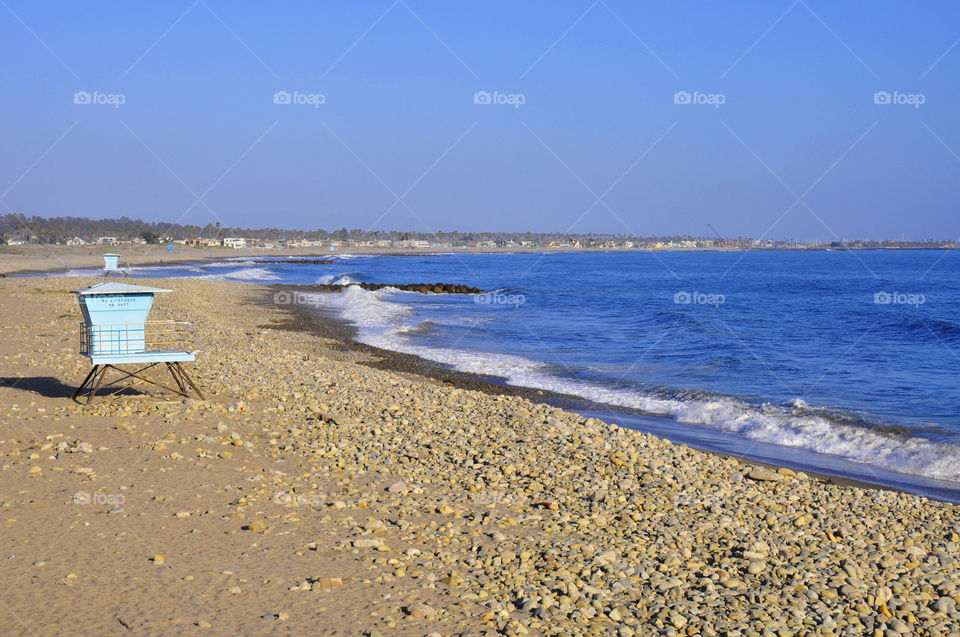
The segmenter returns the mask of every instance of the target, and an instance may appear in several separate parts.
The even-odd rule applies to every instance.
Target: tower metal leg
[[[106,372],[109,366],[107,365],[103,365],[99,373],[87,399],[87,404],[90,404],[105,377]]]
[[[99,365],[94,365],[81,384],[74,394],[72,399],[76,400],[77,398],[87,386],[88,384],[97,372],[99,368]]]
[[[183,378],[197,394],[201,400],[205,400],[203,395],[192,379],[180,363],[176,362],[174,364],[179,372]]]
[[[173,363],[167,362],[166,366],[171,375],[175,381],[180,390],[180,394],[186,395],[186,388],[183,381],[178,374],[178,371],[176,367],[177,363]]]

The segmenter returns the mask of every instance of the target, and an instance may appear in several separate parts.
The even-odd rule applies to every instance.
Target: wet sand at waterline
[[[959,631],[960,508],[904,493],[828,483],[794,471],[756,467],[590,419],[518,394],[378,367],[377,351],[345,347],[341,335],[297,328],[297,318],[262,303],[267,286],[164,279],[173,292],[158,298],[150,319],[192,319],[201,335],[201,356],[189,368],[209,400],[185,399],[137,385],[133,391],[78,406],[70,397],[90,367],[76,352],[79,314],[70,291],[93,280],[5,278],[0,284],[2,386],[0,390],[0,544],[0,623],[9,634],[402,634],[780,634],[950,634]]]

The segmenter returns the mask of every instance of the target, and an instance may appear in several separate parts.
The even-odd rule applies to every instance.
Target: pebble
[[[385,525],[382,520],[370,518],[364,523],[362,527],[364,531],[371,532],[377,531],[385,529]]]
[[[944,596],[935,601],[931,606],[934,611],[944,613],[952,613],[955,611],[956,603],[953,598]]]
[[[419,603],[406,607],[407,614],[416,619],[432,618],[436,614],[436,610],[424,603]]]
[[[778,481],[782,480],[786,477],[777,472],[765,467],[757,466],[752,468],[747,472],[746,477],[756,481]]]

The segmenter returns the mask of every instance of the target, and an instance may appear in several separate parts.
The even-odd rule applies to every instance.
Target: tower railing
[[[127,324],[102,324],[92,325],[80,323],[80,354],[88,356],[119,355],[136,354],[148,352],[193,352],[198,349],[197,334],[194,324],[188,321],[161,320]]]

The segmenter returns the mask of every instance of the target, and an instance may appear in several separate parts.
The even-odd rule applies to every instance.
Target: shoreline
[[[758,466],[775,469],[782,467],[803,472],[823,482],[876,490],[885,490],[922,495],[946,502],[960,503],[960,485],[908,474],[879,470],[884,474],[889,473],[904,477],[899,484],[875,475],[876,481],[846,475],[841,471],[827,472],[798,461],[790,462],[782,458],[761,458],[689,443],[664,433],[667,424],[674,430],[685,427],[698,431],[705,428],[676,421],[666,416],[648,413],[638,409],[595,402],[582,397],[522,386],[508,384],[504,378],[456,370],[416,355],[384,349],[356,341],[357,328],[342,319],[305,304],[276,306],[271,301],[273,293],[283,290],[293,290],[316,294],[324,294],[336,292],[317,292],[313,287],[284,284],[262,284],[269,289],[260,302],[262,307],[279,308],[292,318],[290,323],[281,326],[285,329],[315,333],[338,342],[340,347],[368,355],[374,359],[360,363],[373,368],[426,378],[462,389],[479,391],[491,395],[515,396],[568,411],[588,413],[602,422],[654,435],[677,444],[687,444],[700,451]],[[659,422],[662,426],[630,426],[630,416],[653,424]],[[816,456],[824,456],[815,452],[808,452]]]
[[[846,485],[916,494],[948,502],[960,503],[960,486],[950,482],[869,466],[862,470],[856,463],[840,457],[766,443],[760,443],[696,425],[680,423],[667,416],[647,413],[638,409],[598,403],[581,397],[509,384],[502,378],[453,370],[441,364],[413,355],[378,348],[357,342],[353,328],[338,319],[307,307],[292,305],[293,311],[301,320],[309,319],[313,329],[317,329],[341,342],[342,346],[376,357],[377,362],[368,365],[375,368],[413,374],[462,388],[479,390],[490,395],[515,396],[567,410],[589,413],[603,421],[617,420],[619,426],[647,433],[706,452],[734,458],[760,466],[801,470],[819,479]],[[284,249],[215,249],[220,254],[203,256],[179,254],[163,263],[138,263],[142,267],[175,267],[184,263],[206,263],[222,261],[228,258],[276,258],[280,256],[302,258],[337,257],[337,253],[316,254],[307,249],[294,252]],[[411,249],[358,249],[349,253],[402,257],[435,254],[455,254],[459,251],[436,252]],[[613,250],[597,248],[593,249],[548,249],[549,253],[641,251],[654,252],[659,250]],[[312,293],[322,293],[310,286],[258,283],[274,289],[292,289]],[[473,254],[530,253],[527,249],[476,249]],[[753,449],[760,447],[765,453],[745,453],[725,448],[739,444]],[[57,274],[67,268],[31,272],[15,272],[13,276],[38,274]],[[725,251],[713,249],[676,249],[677,252]],[[301,324],[300,329],[311,329]]]

